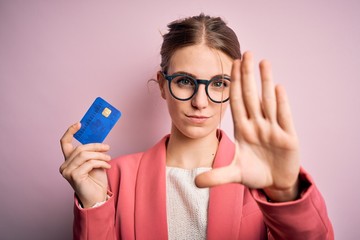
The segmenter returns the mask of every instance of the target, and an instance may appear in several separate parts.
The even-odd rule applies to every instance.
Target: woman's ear
[[[158,82],[161,93],[162,98],[165,99],[166,99],[165,90],[164,85],[165,87],[165,83],[164,74],[163,76],[162,72],[158,71],[157,74],[157,82]]]

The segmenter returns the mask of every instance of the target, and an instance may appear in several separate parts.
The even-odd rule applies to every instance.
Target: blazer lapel
[[[169,136],[168,134],[153,147],[144,153],[140,162],[137,177],[135,201],[135,229],[136,239],[168,239],[166,204],[166,142]],[[244,186],[240,184],[228,184],[216,187],[210,189],[207,235],[209,239],[236,239],[240,228],[243,200]],[[216,156],[214,161],[213,168],[225,166],[231,163],[235,151],[233,142],[228,138],[224,132],[220,131],[220,142]]]
[[[240,228],[243,200],[244,186],[240,184],[235,183],[233,184],[228,184],[210,188],[209,208],[208,213],[208,220],[207,239],[237,239]],[[221,131],[219,147],[214,161],[213,168],[219,168],[230,164],[233,158],[235,150],[234,143],[227,137],[225,133]]]
[[[153,147],[144,153],[140,162],[137,177],[135,201],[135,229],[136,239],[168,239],[167,224],[166,201],[166,175],[165,171],[166,163],[166,142],[169,136],[166,136]]]

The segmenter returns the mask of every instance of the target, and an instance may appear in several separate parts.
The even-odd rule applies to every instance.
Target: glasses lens
[[[212,101],[217,102],[222,102],[228,100],[228,99],[230,95],[230,80],[223,78],[221,78],[217,79],[212,79],[208,86],[208,94]]]
[[[172,80],[170,85],[171,91],[174,96],[179,99],[184,100],[191,98],[193,96],[196,86],[194,79],[191,78],[186,76],[177,76]]]

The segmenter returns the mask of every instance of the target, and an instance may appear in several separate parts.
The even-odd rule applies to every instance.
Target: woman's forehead
[[[168,69],[168,73],[170,74],[181,71],[190,73],[200,78],[208,78],[215,75],[222,74],[226,74],[230,75],[232,63],[232,59],[221,51],[211,48],[203,44],[198,45],[194,45],[186,47],[176,50],[170,60],[170,64]]]

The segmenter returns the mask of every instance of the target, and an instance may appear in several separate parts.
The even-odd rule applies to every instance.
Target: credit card
[[[74,137],[82,144],[95,143],[102,143],[111,130],[117,122],[121,116],[121,112],[110,104],[100,97],[97,97],[93,103],[83,117],[80,122],[81,123],[81,127],[79,131],[75,133]]]

